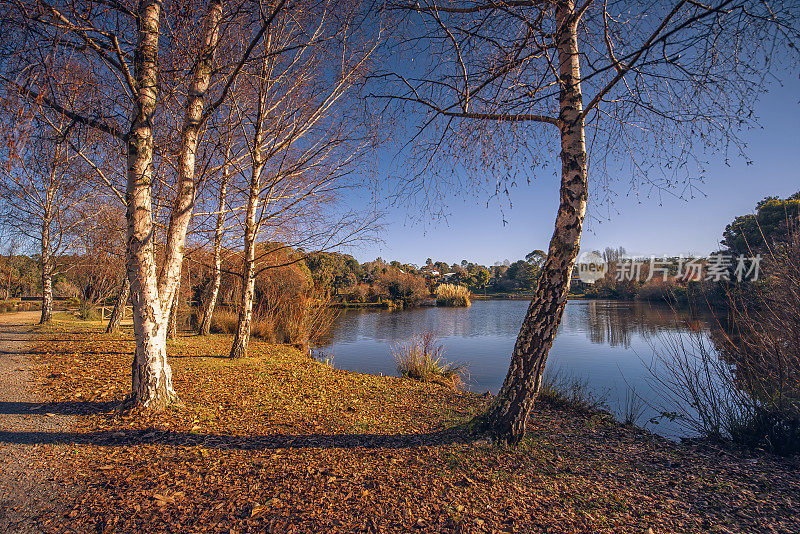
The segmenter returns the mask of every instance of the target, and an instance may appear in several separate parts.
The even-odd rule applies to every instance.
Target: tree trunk
[[[174,203],[166,240],[164,267],[159,284],[159,291],[166,302],[170,302],[177,287],[181,271],[185,240],[195,201],[195,178],[196,154],[205,100],[205,95],[208,89],[213,71],[213,61],[219,37],[219,24],[222,17],[222,0],[211,0],[205,22],[204,36],[194,69],[191,83],[188,90],[184,120],[181,136],[181,149],[178,165],[178,194]]]
[[[209,335],[214,309],[215,308],[221,284],[222,244],[223,230],[225,218],[224,213],[226,205],[226,198],[228,174],[228,169],[227,160],[230,154],[230,146],[227,151],[225,168],[223,170],[223,176],[220,191],[214,241],[214,265],[211,286],[211,290],[204,308],[203,317],[199,329],[199,333],[204,336]]]
[[[569,288],[572,271],[580,246],[581,233],[587,202],[587,174],[584,124],[581,118],[582,102],[577,35],[577,26],[574,19],[574,1],[558,3],[556,11],[557,29],[556,37],[561,83],[559,125],[561,133],[561,148],[562,170],[559,207],[546,261],[515,345],[508,374],[496,399],[486,416],[486,423],[498,439],[514,445],[524,438],[527,420],[541,386],[545,363],[561,320]]]
[[[244,247],[244,255],[242,273],[242,295],[236,334],[230,353],[231,358],[246,357],[251,329],[255,282],[255,248],[259,225],[257,218],[258,203],[261,193],[261,177],[264,167],[262,148],[264,136],[263,125],[265,120],[267,92],[262,84],[260,91],[256,116],[254,124],[254,132],[251,156],[252,161],[251,172],[251,177],[245,224]],[[265,57],[262,64],[262,81],[267,78],[266,74],[269,58]],[[267,35],[266,50],[270,49],[271,38]]]
[[[121,327],[121,322],[124,314],[125,308],[129,300],[130,292],[130,282],[126,274],[121,287],[118,293],[117,299],[111,315],[106,329],[106,333],[115,333],[120,331]]]
[[[180,280],[180,277],[178,281],[178,286],[174,295],[173,298],[170,309],[170,314],[168,335],[168,339],[174,341],[177,336],[177,319],[179,308]]]
[[[254,177],[251,181],[250,196],[248,202],[246,218],[244,244],[244,256],[242,272],[242,292],[237,330],[230,354],[231,358],[246,357],[251,329],[255,282],[254,272],[255,246],[257,230],[256,225],[256,214],[260,189],[260,181],[255,176],[257,172],[260,176],[260,170],[253,170]]]
[[[155,0],[141,0],[138,7],[138,31],[134,65],[137,92],[135,98],[131,128],[127,141],[127,177],[126,196],[128,229],[127,250],[127,272],[130,283],[134,331],[136,342],[135,354],[132,366],[132,402],[158,411],[177,399],[172,383],[172,370],[167,362],[166,347],[166,319],[162,303],[169,300],[160,298],[155,257],[152,197],[153,163],[153,135],[151,118],[155,112],[158,72],[158,41],[161,4]]]
[[[50,240],[50,218],[46,215],[42,226],[41,247],[41,257],[40,262],[42,273],[42,292],[41,315],[39,324],[46,324],[51,322],[52,318],[52,306],[53,302],[52,287],[52,264]]]
[[[132,402],[158,411],[178,398],[173,388],[171,368],[167,362],[166,347],[169,305],[175,296],[182,263],[187,229],[194,205],[194,180],[195,158],[204,105],[205,94],[209,86],[218,38],[218,28],[222,13],[221,0],[213,0],[209,6],[200,48],[187,95],[185,114],[180,144],[178,188],[168,231],[162,275],[159,280],[155,261],[152,194],[153,166],[153,143],[152,120],[155,110],[158,74],[158,42],[161,5],[157,0],[140,0],[137,11],[138,26],[136,50],[134,56],[135,92],[130,131],[127,137],[127,181],[126,194],[128,229],[127,266],[134,311],[133,317],[136,348],[132,368]]]

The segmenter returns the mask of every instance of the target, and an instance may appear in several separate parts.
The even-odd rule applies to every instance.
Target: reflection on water
[[[337,368],[369,373],[397,374],[390,350],[393,344],[425,331],[434,331],[445,347],[447,359],[467,364],[470,375],[468,385],[472,390],[497,392],[505,377],[514,343],[528,305],[526,301],[495,300],[474,302],[470,308],[422,308],[403,311],[343,310],[322,350],[327,355],[332,355]],[[665,343],[664,334],[681,334],[706,330],[706,321],[687,312],[673,310],[668,306],[639,302],[601,301],[569,301],[548,361],[548,370],[588,379],[591,389],[604,396],[611,411],[621,411],[630,388],[652,406],[645,412],[644,421],[659,414],[659,401],[651,387],[652,376],[648,368],[659,365],[653,354]],[[674,435],[680,431],[668,421],[662,421],[654,430],[665,435]]]

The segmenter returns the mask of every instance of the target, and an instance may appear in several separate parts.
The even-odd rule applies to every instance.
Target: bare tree
[[[0,9],[3,25],[14,38],[3,48],[2,81],[23,97],[62,114],[74,122],[114,138],[123,144],[126,159],[127,251],[127,271],[130,278],[136,348],[132,370],[132,403],[157,410],[178,399],[172,385],[172,373],[166,357],[166,338],[169,309],[177,289],[186,236],[195,201],[196,185],[195,170],[198,144],[207,120],[226,99],[228,91],[276,14],[283,9],[287,0],[278,0],[270,10],[261,5],[237,4],[226,9],[220,0],[209,0],[200,12],[185,9],[182,4],[166,4],[153,0],[139,0],[131,6],[122,3],[102,4],[80,1],[63,5],[39,1],[1,2]],[[49,87],[51,64],[69,56],[95,82],[96,92],[74,105],[63,101]],[[163,110],[175,101],[182,102],[183,115],[174,153],[175,166],[168,184],[156,183],[169,173],[157,174],[156,135],[166,122]],[[251,14],[248,24],[240,29],[249,45],[243,48],[243,54],[215,70],[215,55],[227,14]],[[175,192],[166,232],[163,263],[157,269],[155,240],[157,207],[153,203],[156,188]],[[161,70],[161,58],[173,58],[180,67],[172,71]],[[208,99],[213,77],[216,84],[213,101]],[[171,81],[164,93],[159,95],[160,83]],[[169,17],[170,24],[161,26],[164,18]],[[165,161],[173,154],[160,154]]]
[[[780,71],[783,57],[795,65],[797,54],[785,46],[797,44],[799,12],[797,1],[642,2],[597,0],[491,0],[421,0],[417,2],[389,2],[389,11],[405,20],[392,53],[412,53],[407,69],[385,75],[393,90],[377,90],[375,96],[387,97],[420,116],[422,126],[410,144],[411,164],[417,169],[408,182],[411,189],[435,194],[439,189],[425,177],[448,178],[437,169],[456,170],[449,176],[472,176],[474,185],[503,196],[521,172],[547,165],[549,152],[560,154],[560,200],[546,262],[516,342],[506,380],[486,417],[487,426],[501,439],[514,444],[524,437],[526,423],[541,384],[546,359],[561,319],[573,268],[578,253],[589,191],[590,160],[594,187],[608,192],[608,179],[620,171],[631,175],[635,186],[644,183],[659,190],[674,190],[677,183],[691,193],[692,179],[701,172],[703,150],[743,149],[736,133],[753,122],[752,107],[769,76]],[[687,164],[698,164],[694,173]]]
[[[9,145],[6,163],[0,167],[0,193],[5,199],[5,224],[14,230],[20,238],[38,245],[42,292],[40,324],[50,323],[53,310],[53,279],[62,265],[61,256],[68,252],[80,237],[86,215],[82,208],[97,195],[87,184],[87,170],[76,152],[72,150],[61,130],[70,122],[64,115],[49,113],[43,121],[31,116],[27,110],[20,114],[21,121],[16,129],[17,134]]]
[[[124,272],[126,239],[125,232],[126,224],[123,211],[111,205],[102,203],[102,199],[96,199],[89,204],[84,203],[78,216],[79,232],[75,247],[76,254],[71,261],[69,277],[74,280],[74,284],[80,288],[81,296],[80,312],[84,318],[90,317],[98,305],[110,297],[118,287],[119,272]]]
[[[230,129],[234,127],[231,114],[228,118],[227,130],[224,136],[225,141],[224,154],[217,198],[213,242],[212,247],[213,253],[212,277],[203,306],[202,317],[198,326],[198,334],[205,336],[209,335],[214,311],[216,306],[222,279],[222,257],[227,208],[228,184],[233,164],[232,160],[233,134]]]
[[[308,223],[319,221],[314,215],[326,201],[331,200],[342,179],[364,152],[367,137],[358,124],[342,112],[342,103],[353,85],[364,77],[367,63],[375,48],[375,43],[364,44],[353,38],[357,14],[333,2],[325,2],[313,9],[306,9],[304,17],[296,13],[279,17],[265,37],[262,64],[244,79],[239,97],[235,102],[243,136],[241,143],[246,146],[248,179],[244,188],[245,203],[241,211],[243,220],[242,287],[238,326],[231,350],[231,357],[245,357],[250,336],[258,261],[274,249],[269,246],[264,254],[259,254],[257,244],[259,235],[267,228],[269,240],[286,242],[299,234],[308,239]]]

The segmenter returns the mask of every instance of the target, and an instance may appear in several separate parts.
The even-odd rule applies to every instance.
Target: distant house
[[[430,266],[426,266],[422,268],[421,267],[420,271],[425,277],[430,278],[437,278],[441,276],[440,272],[436,269]]]

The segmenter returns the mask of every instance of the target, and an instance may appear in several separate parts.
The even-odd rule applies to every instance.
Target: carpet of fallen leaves
[[[78,415],[74,433],[41,436],[43,442],[67,442],[70,451],[62,469],[63,477],[79,491],[61,515],[41,518],[40,528],[48,532],[511,532],[760,532],[800,532],[800,483],[797,460],[719,450],[706,445],[679,445],[639,430],[622,427],[603,414],[581,414],[546,405],[537,406],[530,423],[530,440],[515,449],[500,448],[469,432],[464,424],[487,404],[486,397],[402,379],[335,370],[289,348],[252,341],[251,358],[227,360],[229,338],[184,336],[169,346],[175,386],[183,404],[158,415],[115,410],[129,390],[132,338],[76,329],[67,325],[41,332],[34,356],[45,391],[53,400],[44,410]]]

